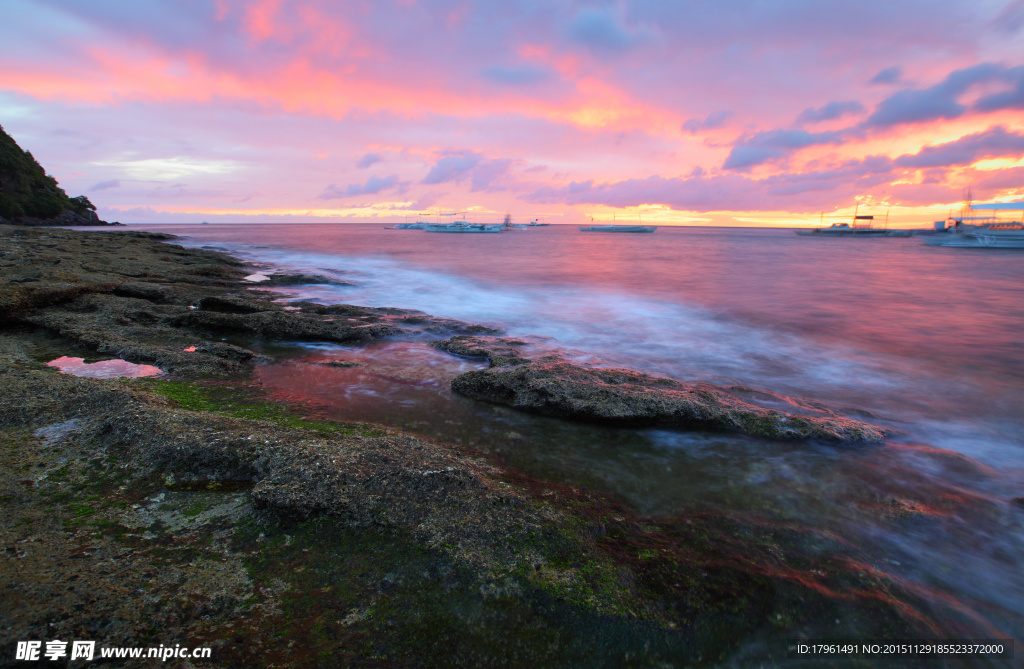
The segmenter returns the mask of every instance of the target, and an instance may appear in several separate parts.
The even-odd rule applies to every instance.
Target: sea
[[[269,270],[327,275],[341,284],[284,287],[291,299],[420,310],[433,315],[492,326],[592,365],[629,368],[674,379],[736,385],[829,403],[893,431],[881,445],[770,441],[717,432],[602,427],[533,416],[455,396],[448,385],[455,375],[487,364],[437,351],[421,340],[393,340],[359,348],[312,342],[265,343],[266,350],[291,359],[341,357],[360,364],[350,368],[287,364],[257,368],[257,379],[283,399],[312,402],[336,419],[380,422],[473,449],[538,478],[604,495],[645,518],[672,518],[700,509],[743,514],[834,536],[858,548],[869,569],[919,596],[942,637],[961,639],[1016,639],[1017,658],[1024,654],[1024,416],[1024,251],[930,247],[919,238],[813,238],[777,228],[660,227],[655,234],[594,233],[563,225],[506,230],[499,234],[444,234],[367,224],[161,225],[130,227],[174,233],[184,245],[225,251]],[[837,618],[836,637],[849,633]]]

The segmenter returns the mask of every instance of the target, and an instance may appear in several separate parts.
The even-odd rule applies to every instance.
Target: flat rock
[[[492,368],[464,373],[452,380],[452,389],[462,395],[531,412],[576,420],[633,426],[672,426],[729,430],[771,439],[816,439],[841,442],[880,441],[887,435],[883,428],[845,417],[822,403],[813,403],[814,410],[795,413],[762,407],[742,399],[739,395],[750,395],[752,390],[745,388],[732,389],[705,383],[687,383],[649,375],[632,370],[594,368],[568,362],[564,357],[554,354],[528,360],[519,351],[525,342],[497,337],[456,336],[433,345],[451,353],[489,358]],[[796,408],[812,404],[761,391],[765,395]]]

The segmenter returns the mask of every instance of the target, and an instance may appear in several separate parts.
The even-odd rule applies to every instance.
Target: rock
[[[455,336],[446,340],[430,342],[432,346],[459,356],[479,358],[486,358],[492,367],[504,367],[525,364],[531,362],[522,355],[519,349],[528,343],[521,340],[488,336]]]
[[[157,284],[142,282],[127,282],[114,288],[113,293],[119,296],[143,299],[158,303],[162,303],[170,301],[173,291],[170,287]]]
[[[62,441],[70,434],[80,429],[83,422],[79,419],[72,419],[34,430],[33,435],[42,440],[45,446],[49,446]]]
[[[271,302],[226,296],[214,296],[202,297],[197,306],[203,310],[234,314],[248,314],[266,311],[280,311],[282,306]]]
[[[339,368],[351,368],[360,366],[359,363],[352,361],[334,359],[336,360],[320,361],[308,361],[307,364],[318,365]]]
[[[487,357],[493,367],[463,374],[452,380],[452,389],[463,395],[536,413],[579,420],[631,426],[672,426],[729,430],[772,439],[816,439],[845,442],[882,440],[887,433],[882,428],[841,416],[837,411],[815,416],[801,415],[760,407],[740,399],[728,389],[704,383],[685,383],[625,369],[600,369],[574,364],[557,355],[549,355],[533,360],[526,359],[516,349],[525,342],[500,338],[458,336],[434,344],[438,348],[462,355]]]
[[[1018,497],[1011,499],[1011,503],[1023,509],[1024,509],[1024,496],[1020,497]]]
[[[261,283],[265,285],[278,286],[299,285],[317,284],[351,286],[355,283],[330,278],[324,275],[313,275],[297,274],[279,273],[277,274],[267,274],[267,280]]]

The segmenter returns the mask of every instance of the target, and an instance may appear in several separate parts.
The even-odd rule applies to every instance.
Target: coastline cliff
[[[69,197],[52,176],[48,175],[30,152],[22,149],[13,138],[0,126],[0,223],[31,226],[43,226],[114,225],[99,219],[94,206],[86,196]]]

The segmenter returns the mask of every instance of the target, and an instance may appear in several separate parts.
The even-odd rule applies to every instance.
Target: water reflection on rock
[[[103,360],[87,364],[83,358],[62,356],[47,363],[48,366],[57,368],[60,372],[80,377],[95,378],[134,378],[158,376],[165,372],[154,366],[133,363],[120,359]]]

